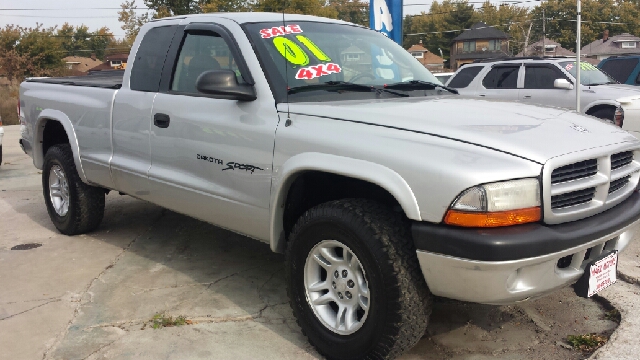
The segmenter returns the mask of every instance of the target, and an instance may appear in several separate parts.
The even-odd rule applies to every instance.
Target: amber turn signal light
[[[501,227],[540,221],[541,217],[541,212],[540,207],[533,207],[529,208],[496,212],[467,212],[456,210],[449,210],[445,217],[444,222],[449,225],[467,227]]]

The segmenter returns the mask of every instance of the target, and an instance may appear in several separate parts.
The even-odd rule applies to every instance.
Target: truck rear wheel
[[[321,354],[331,359],[382,359],[395,358],[416,344],[425,332],[431,310],[431,296],[420,270],[414,245],[400,216],[375,202],[361,199],[347,199],[322,204],[307,211],[298,221],[291,233],[286,253],[287,284],[290,303],[298,323],[309,340]]]
[[[69,144],[50,146],[45,156],[42,176],[43,192],[48,213],[56,228],[65,235],[76,235],[92,231],[98,227],[104,215],[105,199],[105,193],[103,189],[84,184],[79,176],[74,161],[72,151]]]

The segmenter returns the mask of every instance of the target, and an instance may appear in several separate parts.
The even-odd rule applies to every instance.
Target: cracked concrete
[[[285,288],[283,257],[270,251],[267,245],[128,197],[113,193],[108,196],[104,221],[96,232],[81,236],[67,237],[55,232],[43,203],[39,172],[17,146],[17,127],[5,127],[5,162],[0,169],[0,350],[0,359],[228,359],[313,359],[319,357],[298,328],[288,303]],[[586,355],[564,347],[567,334],[611,333],[617,324],[603,317],[605,309],[599,302],[575,297],[570,287],[538,300],[510,306],[491,306],[436,299],[428,331],[417,346],[404,355],[403,359],[584,359]],[[622,343],[597,353],[597,359],[615,358],[606,354],[619,354],[633,338],[625,334],[638,325],[633,317],[637,310],[625,308],[634,294],[627,284],[606,289],[603,296],[621,309],[623,320],[620,329],[612,336],[611,344]],[[193,325],[153,329],[149,320],[157,313],[186,317]],[[636,247],[620,258],[620,271],[632,276],[638,253]],[[9,250],[16,244],[39,242],[42,247],[23,251]]]

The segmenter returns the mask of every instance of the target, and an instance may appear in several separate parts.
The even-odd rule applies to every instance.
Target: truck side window
[[[466,88],[480,71],[484,67],[478,66],[471,67],[465,67],[460,70],[450,81],[448,86],[454,88]]]
[[[137,51],[130,78],[130,89],[140,91],[155,92],[159,91],[159,86],[165,59],[170,45],[177,28],[177,26],[163,26],[150,29],[145,35]]]
[[[525,80],[524,89],[554,89],[554,83],[556,79],[565,79],[569,82],[569,79],[557,69],[549,66],[531,65],[527,65],[525,68]]]
[[[483,86],[488,89],[516,89],[517,87],[518,72],[521,65],[517,65],[515,66],[501,66],[492,68],[483,80]]]
[[[228,45],[223,38],[216,34],[210,33],[203,34],[195,33],[187,33],[184,39],[172,79],[171,91],[197,94],[196,80],[203,72],[214,70],[231,70],[235,72],[239,83],[245,82],[241,75],[236,62]]]

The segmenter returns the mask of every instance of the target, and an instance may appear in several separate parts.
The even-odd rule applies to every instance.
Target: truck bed
[[[97,71],[88,75],[84,76],[55,77],[51,78],[32,78],[25,81],[29,82],[49,83],[54,84],[76,86],[106,88],[113,89],[117,89],[121,88],[124,74],[124,70],[109,70],[105,71]]]

